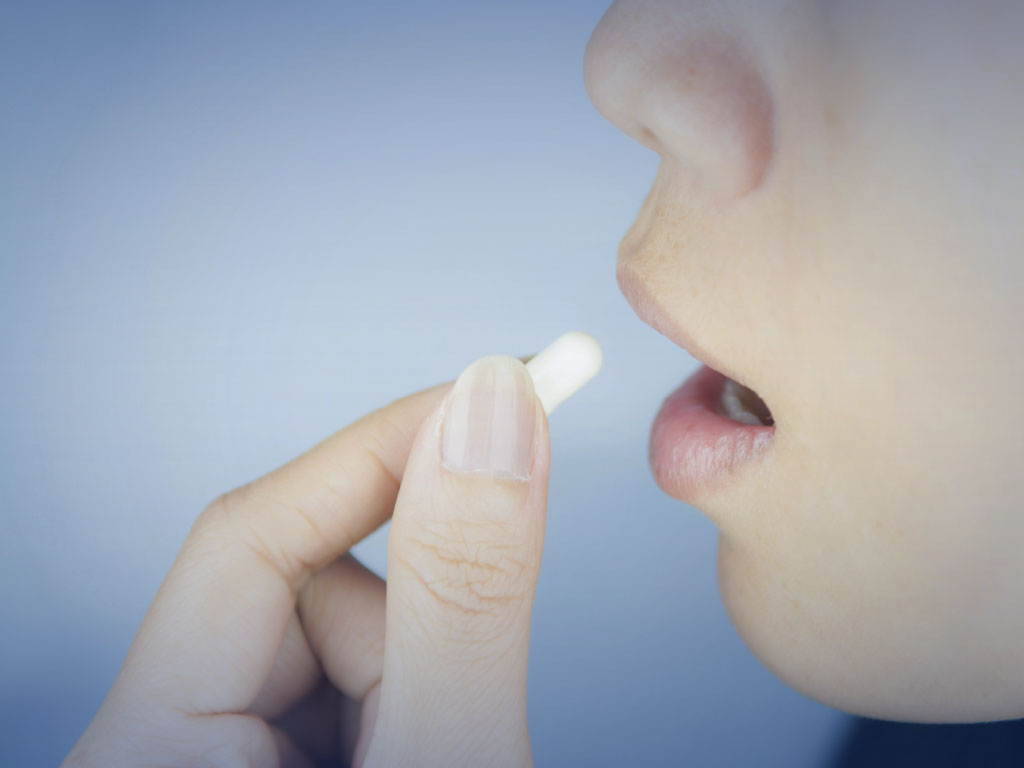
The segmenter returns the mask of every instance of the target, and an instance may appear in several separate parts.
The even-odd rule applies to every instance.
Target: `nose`
[[[605,117],[633,138],[686,169],[699,185],[721,195],[739,197],[759,187],[773,155],[774,116],[772,94],[750,48],[719,19],[699,11],[700,3],[659,0],[617,0],[605,14],[588,43],[584,59],[584,79],[590,99]]]

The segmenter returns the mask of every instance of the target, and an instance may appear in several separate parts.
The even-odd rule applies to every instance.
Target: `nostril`
[[[652,149],[660,154],[663,154],[663,149],[656,135],[650,129],[642,125],[636,129],[637,141],[641,144]]]

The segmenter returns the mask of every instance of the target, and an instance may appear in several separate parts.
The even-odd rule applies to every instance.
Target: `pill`
[[[572,331],[564,334],[528,361],[526,367],[533,379],[535,390],[547,414],[551,414],[556,407],[574,394],[596,375],[601,366],[603,357],[601,348],[593,337],[583,332]]]

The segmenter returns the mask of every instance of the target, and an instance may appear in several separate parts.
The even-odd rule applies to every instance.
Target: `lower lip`
[[[698,498],[728,482],[743,466],[749,464],[768,448],[775,430],[775,426],[751,426],[732,420],[719,413],[720,398],[727,377],[707,366],[703,366],[665,400],[652,426],[650,441],[650,463],[656,482],[667,494],[688,503],[694,503]]]

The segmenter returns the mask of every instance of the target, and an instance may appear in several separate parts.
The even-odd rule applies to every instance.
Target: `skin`
[[[612,6],[586,49],[585,80],[595,104],[612,122],[662,155],[663,163],[637,222],[623,240],[618,271],[644,281],[653,300],[767,401],[777,425],[770,449],[728,482],[688,498],[718,524],[720,590],[731,617],[750,647],[783,681],[850,713],[924,721],[1024,718],[1024,559],[1018,556],[1024,530],[1021,310],[1024,231],[1018,211],[1024,167],[1018,132],[1024,121],[1024,63],[1017,39],[1024,26],[1024,7],[1006,2],[835,0],[679,2],[631,0]],[[64,763],[67,768],[116,765],[303,766],[326,760],[365,766],[531,765],[525,688],[530,612],[540,562],[549,470],[548,425],[530,385],[521,395],[535,407],[530,470],[526,479],[453,469],[441,460],[452,386],[444,383],[376,410],[284,466],[216,499],[200,515],[148,613],[103,707]],[[346,552],[391,516],[387,586]]]
[[[826,703],[853,713],[907,721],[973,721],[1024,717],[1024,510],[1021,289],[1024,285],[1024,147],[1019,138],[1024,119],[1024,5],[1008,2],[818,0],[623,0],[612,5],[586,49],[585,80],[594,104],[614,124],[661,155],[662,163],[645,206],[621,244],[618,272],[644,282],[652,301],[765,400],[777,423],[771,449],[729,482],[687,499],[719,527],[719,583],[729,615],[752,651],[786,683]]]
[[[533,765],[526,719],[526,680],[531,608],[541,557],[550,460],[547,420],[523,363],[498,355],[473,364],[453,386],[445,383],[386,405],[335,434],[287,464],[214,500],[200,515],[146,615],[119,674],[96,717],[64,762],[64,768],[105,768],[112,766],[310,768],[315,765],[394,766],[484,765],[525,768]],[[518,395],[500,386],[498,402],[518,405],[525,465],[513,467],[484,464],[458,440],[458,391],[484,363],[517,373]],[[485,387],[474,394],[467,441],[479,446],[495,442],[508,446],[514,433],[480,410],[495,391],[494,378],[485,376]],[[387,584],[348,555],[348,549],[391,517]]]

